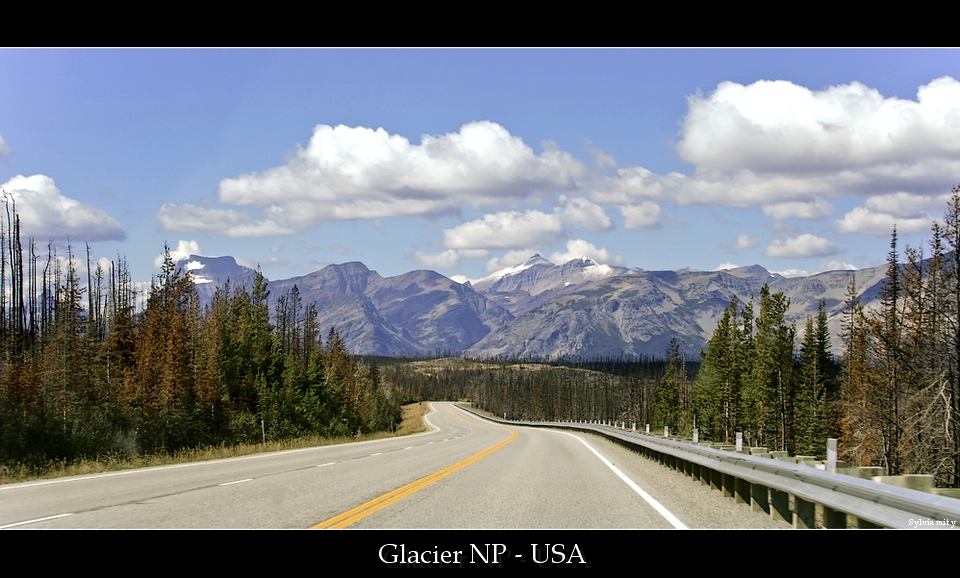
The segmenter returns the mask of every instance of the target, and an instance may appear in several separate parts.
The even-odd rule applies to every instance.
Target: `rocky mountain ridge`
[[[826,302],[836,354],[839,350],[840,315],[847,290],[855,274],[858,291],[866,305],[875,300],[885,276],[885,267],[848,271],[831,271],[804,277],[786,277],[771,273],[759,265],[719,271],[650,271],[602,265],[583,256],[558,266],[535,254],[527,261],[472,283],[459,283],[431,270],[415,270],[386,279],[359,262],[331,265],[304,276],[269,282],[271,308],[296,285],[302,304],[315,304],[321,327],[336,327],[351,351],[358,354],[416,356],[463,353],[473,357],[584,358],[603,356],[663,356],[671,338],[677,338],[688,357],[697,359],[733,296],[747,303],[767,283],[773,293],[781,291],[791,300],[787,320],[796,322],[801,333],[807,315],[815,315],[821,298]],[[192,255],[178,264],[193,273],[202,300],[210,300],[216,287],[230,280],[231,286],[251,288],[256,272],[235,262],[231,257],[205,257]]]

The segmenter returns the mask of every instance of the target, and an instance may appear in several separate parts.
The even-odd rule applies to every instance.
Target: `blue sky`
[[[931,219],[941,216],[952,186],[960,183],[960,56],[957,50],[380,50],[64,50],[0,49],[0,186],[16,198],[27,235],[90,246],[96,258],[126,257],[137,280],[149,280],[165,241],[175,250],[234,256],[275,280],[302,275],[334,262],[361,261],[385,277],[424,267],[461,280],[477,278],[538,253],[558,263],[582,254],[603,262],[647,269],[707,268],[756,264],[787,274],[883,264],[893,223],[897,223],[901,246],[927,243]]]

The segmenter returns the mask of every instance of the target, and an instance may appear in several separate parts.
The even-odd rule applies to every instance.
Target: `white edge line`
[[[424,421],[432,428],[430,432],[424,432],[427,433],[431,433],[439,430],[440,428],[432,423],[428,418],[431,415],[437,412],[436,408],[434,407],[433,402],[429,402],[430,412],[424,415]]]
[[[0,529],[5,529],[40,522],[64,517],[72,515],[72,513],[63,513],[65,514],[60,514],[36,519],[9,524],[1,526],[0,525]]]
[[[316,467],[320,468],[333,465],[337,463],[335,462],[326,462],[328,463],[321,464],[317,466]]]
[[[228,486],[231,485],[238,484],[251,481],[254,479],[252,478],[248,478],[246,479],[238,480],[224,483],[218,484],[218,487]]]
[[[573,437],[582,443],[639,495],[669,522],[677,529],[689,529],[683,523],[660,503],[642,489],[612,463],[603,456],[587,442],[578,436],[565,432],[557,432]]]

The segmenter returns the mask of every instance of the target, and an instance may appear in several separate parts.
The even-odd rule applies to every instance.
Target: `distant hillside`
[[[858,291],[867,305],[874,301],[885,276],[885,267],[848,271],[831,271],[805,277],[785,278],[757,265],[722,271],[649,271],[604,265],[583,257],[556,266],[538,255],[473,283],[460,284],[436,272],[421,269],[385,279],[359,262],[331,265],[305,276],[269,282],[271,307],[296,285],[303,304],[315,303],[322,328],[336,327],[351,351],[356,354],[418,356],[458,352],[481,358],[506,357],[542,358],[616,356],[662,356],[671,338],[678,338],[687,357],[697,359],[733,296],[747,303],[766,284],[790,298],[788,321],[796,321],[801,332],[807,315],[814,315],[821,299],[826,301],[835,354],[839,352],[840,315],[848,286],[856,274]],[[251,288],[256,272],[239,264],[231,257],[205,257],[192,255],[179,264],[193,272],[202,300],[210,300],[216,285],[226,283]]]

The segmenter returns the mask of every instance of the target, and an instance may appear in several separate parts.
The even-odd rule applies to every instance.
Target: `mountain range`
[[[431,270],[417,270],[386,278],[358,262],[331,265],[302,277],[268,281],[271,312],[278,298],[297,287],[303,305],[315,303],[320,327],[335,327],[352,353],[367,355],[424,356],[443,354],[463,354],[477,358],[518,357],[527,359],[664,356],[671,338],[676,338],[688,359],[697,359],[734,295],[746,303],[767,283],[772,293],[783,292],[790,300],[787,322],[796,322],[800,339],[807,316],[816,316],[820,299],[825,300],[835,353],[839,353],[839,334],[845,295],[855,274],[859,297],[866,306],[876,301],[887,271],[885,266],[854,271],[830,271],[804,277],[783,277],[757,265],[717,271],[653,271],[600,264],[583,256],[558,266],[536,254],[522,264],[499,271],[483,279],[461,284]],[[209,302],[218,285],[251,288],[257,272],[236,263],[233,257],[190,256],[178,264],[193,274],[202,303]]]

